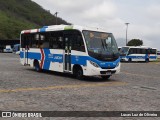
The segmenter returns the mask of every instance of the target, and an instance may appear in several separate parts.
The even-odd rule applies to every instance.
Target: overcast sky
[[[53,15],[55,12],[59,12],[58,16],[70,23],[75,24],[86,26],[97,27],[102,28],[109,32],[113,33],[116,39],[119,46],[121,46],[125,45],[125,37],[126,27],[125,23],[127,22],[130,23],[128,27],[128,40],[134,39],[139,39],[143,40],[144,44],[144,45],[154,47],[159,49],[160,51],[160,0],[31,0],[41,5],[44,9],[49,10]]]

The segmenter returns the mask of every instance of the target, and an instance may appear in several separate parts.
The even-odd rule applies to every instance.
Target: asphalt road
[[[160,111],[160,63],[150,62],[152,63],[121,63],[121,73],[113,76],[110,79],[110,81],[105,81],[97,77],[88,77],[83,80],[77,80],[71,75],[45,71],[46,72],[41,73],[35,72],[33,68],[22,66],[19,61],[19,56],[9,53],[1,53],[0,56],[0,110],[5,111]],[[137,120],[137,118],[124,118],[119,118],[94,118],[95,119],[125,120]],[[76,119],[74,118],[42,118],[46,120],[55,119]],[[157,120],[160,118],[138,118],[144,120],[150,120],[154,119]],[[81,119],[92,120],[93,118],[76,118],[77,119]]]

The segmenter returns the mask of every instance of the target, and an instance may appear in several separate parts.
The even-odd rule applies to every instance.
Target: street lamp
[[[57,11],[54,15],[56,16],[56,26],[57,24],[57,16],[58,12]]]
[[[127,45],[127,37],[128,25],[131,23],[125,23],[126,25],[126,47]]]

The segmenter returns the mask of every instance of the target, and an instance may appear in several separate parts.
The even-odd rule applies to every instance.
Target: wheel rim
[[[35,68],[36,71],[39,71],[40,69],[38,63],[36,63]]]
[[[77,72],[77,76],[78,78],[82,76],[82,70],[78,70]]]

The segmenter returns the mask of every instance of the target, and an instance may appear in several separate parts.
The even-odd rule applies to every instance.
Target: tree
[[[127,44],[127,46],[139,46],[143,45],[143,40],[137,39],[134,39],[130,40]]]

